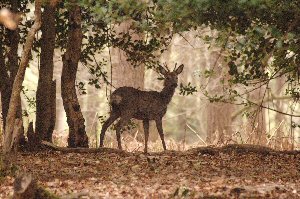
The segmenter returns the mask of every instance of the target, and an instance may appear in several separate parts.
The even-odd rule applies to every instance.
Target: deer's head
[[[174,70],[172,71],[169,70],[165,64],[165,67],[164,67],[160,65],[158,69],[161,75],[162,74],[164,77],[164,86],[167,87],[177,87],[178,81],[178,76],[183,70],[184,66],[182,63],[180,66],[176,68],[176,64]]]

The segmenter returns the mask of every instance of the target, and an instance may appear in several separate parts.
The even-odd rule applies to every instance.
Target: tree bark
[[[52,142],[52,134],[54,129],[55,123],[55,107],[53,110],[53,103],[55,104],[56,97],[55,94],[55,81],[53,81],[53,71],[54,65],[53,60],[55,45],[56,28],[55,25],[56,7],[51,5],[48,1],[44,8],[44,11],[42,15],[42,21],[43,23],[41,28],[42,32],[41,45],[41,55],[39,77],[37,90],[36,97],[36,135],[42,140]]]
[[[230,139],[233,132],[232,125],[231,116],[234,110],[234,106],[228,103],[214,102],[216,103],[208,103],[206,107],[207,129],[207,143],[212,144],[226,144]],[[210,65],[215,68],[215,70],[217,77],[211,80],[207,86],[209,93],[217,93],[219,94],[223,92],[223,86],[220,82],[222,78],[227,79],[229,78],[227,74],[226,68],[219,66],[219,62],[222,62],[223,57],[220,57],[219,50],[214,50],[216,51],[211,52]]]
[[[144,74],[145,70],[144,65],[139,66],[137,67],[133,67],[131,63],[128,60],[128,58],[125,52],[119,48],[115,47],[113,48],[112,49],[112,72],[113,76],[112,81],[113,84],[116,88],[124,86],[128,86],[143,90],[144,88]],[[130,30],[131,21],[127,21],[122,23],[117,27],[115,28],[116,34],[123,33],[128,33]],[[143,36],[136,34],[132,34],[132,41],[137,40],[141,40]]]
[[[20,65],[15,79],[13,85],[13,87],[9,105],[8,116],[7,114],[6,122],[5,133],[3,149],[4,155],[12,150],[11,146],[12,136],[14,129],[15,120],[17,119],[17,107],[18,101],[20,97],[20,93],[22,89],[22,84],[24,80],[26,70],[26,66],[27,68],[29,62],[29,58],[33,44],[34,39],[35,37],[35,33],[40,29],[41,23],[41,4],[42,4],[41,0],[36,0],[35,3],[35,21],[32,27],[28,33],[27,37],[22,54]]]
[[[86,134],[85,127],[85,121],[82,114],[79,102],[77,97],[75,85],[78,63],[80,58],[81,52],[81,48],[82,40],[83,36],[81,26],[81,11],[80,6],[76,5],[75,1],[72,1],[69,10],[69,25],[68,42],[66,51],[62,58],[63,62],[63,66],[61,80],[61,84],[62,96],[64,108],[66,112],[67,117],[67,121],[69,129],[68,147],[88,147],[88,138]]]
[[[11,75],[10,76],[10,84],[8,88],[7,89],[9,93],[8,100],[9,102],[11,95],[12,91],[13,83],[17,74],[19,66],[18,59],[18,47],[20,39],[19,31],[19,27],[14,30],[8,30],[8,34],[7,35],[9,42],[9,47],[10,49],[8,53],[8,67]],[[22,120],[22,111],[21,100],[21,95],[20,97],[19,95],[17,105],[16,103],[17,109],[16,118]],[[15,13],[17,13],[20,6],[20,2],[17,0],[10,0],[12,11]],[[25,140],[24,131],[23,121],[22,121],[22,125],[20,129],[20,138],[19,143],[23,145],[25,144]],[[8,112],[8,107],[7,110]]]
[[[39,147],[39,143],[40,141],[38,137],[39,136],[36,136],[35,132],[34,134],[33,122],[30,122],[28,126],[27,132],[28,144],[27,149],[32,150],[32,151],[37,149]]]
[[[253,133],[249,138],[249,144],[265,145],[267,141],[266,130],[266,123],[265,119],[266,119],[265,109],[258,107],[253,107],[253,111],[252,115],[248,118],[249,127],[248,132],[250,133],[254,132]],[[250,100],[253,101],[263,101],[265,97],[266,99],[267,97],[267,93],[265,96],[265,91],[266,87],[264,85],[263,87],[252,92],[249,96]]]
[[[3,122],[3,127],[5,127],[6,121],[5,123],[5,119],[7,115],[9,105],[10,93],[11,93],[10,90],[12,89],[8,89],[10,85],[9,77],[7,71],[6,65],[5,64],[4,49],[3,38],[1,38],[0,39],[0,77],[1,75],[0,82],[1,101],[2,114]],[[1,32],[0,35],[2,37],[3,35]]]
[[[2,108],[2,112],[4,120],[3,124],[4,128],[6,123],[5,119],[7,116],[8,111],[9,107],[9,103],[12,90],[12,86],[19,67],[18,62],[18,47],[20,38],[19,33],[19,29],[17,28],[14,30],[7,30],[6,37],[9,43],[8,46],[9,46],[9,50],[7,54],[8,62],[7,67],[5,67],[5,58],[2,52],[1,53],[1,65],[3,65],[1,69],[1,76],[3,77],[2,82],[2,87],[1,92]],[[17,14],[20,4],[18,0],[11,0],[10,2],[12,11]],[[21,97],[19,97],[17,107],[17,118],[22,119]],[[25,140],[24,134],[23,132],[22,134],[22,142],[26,141]],[[22,126],[23,131],[24,133],[24,128]],[[7,75],[9,71],[10,75]]]
[[[230,139],[232,134],[231,121],[231,117],[230,117],[233,111],[234,110],[232,105],[227,103],[224,103],[217,102],[213,103],[209,103],[207,106],[207,142],[210,144],[222,144],[220,145],[226,144]]]

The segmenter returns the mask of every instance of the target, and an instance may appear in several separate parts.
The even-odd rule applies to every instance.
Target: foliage
[[[181,83],[180,86],[180,94],[184,96],[187,95],[191,95],[195,92],[197,92],[197,90],[195,86],[192,86],[190,82],[185,86]]]
[[[246,1],[242,0],[220,1],[193,0],[181,1],[166,1],[162,0],[157,2],[158,7],[162,7],[160,15],[163,20],[172,22],[174,32],[179,32],[192,29],[203,25],[207,25],[214,29],[218,29],[218,34],[216,38],[203,37],[207,42],[219,44],[224,50],[226,65],[228,65],[228,71],[231,76],[230,83],[234,85],[239,84],[247,85],[266,84],[273,79],[286,75],[286,80],[291,87],[287,92],[292,94],[295,99],[299,99],[299,84],[298,80],[299,72],[299,28],[300,23],[299,18],[299,14],[300,6],[299,1],[291,0],[286,1],[272,0],[260,0]],[[164,16],[163,11],[169,10]]]
[[[272,80],[282,76],[286,76],[286,82],[289,86],[285,94],[292,96],[296,102],[300,98],[299,77],[299,25],[300,2],[295,0],[282,1],[278,0],[217,0],[213,1],[205,0],[176,0],[172,1],[166,0],[139,1],[131,0],[78,0],[82,7],[83,26],[84,36],[80,62],[86,67],[91,76],[86,82],[82,79],[77,85],[80,94],[86,93],[85,85],[93,85],[101,90],[103,84],[109,84],[108,75],[104,68],[111,63],[107,59],[96,60],[96,55],[104,52],[109,47],[119,47],[126,52],[130,61],[136,66],[143,64],[152,69],[158,62],[158,57],[166,50],[174,35],[182,32],[205,27],[210,27],[213,31],[217,30],[217,34],[212,36],[204,35],[197,35],[210,45],[215,44],[221,46],[220,53],[224,59],[223,66],[230,76],[227,82],[223,81],[219,82],[228,86],[221,95],[211,95],[205,86],[198,88],[189,83],[180,85],[180,94],[188,95],[201,90],[211,102],[234,102],[239,98],[242,105],[249,106],[254,104],[245,100],[245,95],[235,88],[236,85],[243,85],[254,90],[268,84]],[[67,43],[68,21],[68,13],[67,8],[70,1],[60,1],[57,16],[57,30],[56,47],[64,51]],[[21,0],[20,11],[24,13],[25,19],[20,27],[21,43],[25,41],[25,36],[33,23],[28,14],[31,0]],[[115,28],[123,22],[130,22],[130,31],[118,33]],[[203,75],[208,79],[218,73],[212,69],[207,69]],[[39,39],[34,44],[34,50],[39,52]],[[2,1],[0,6],[6,6],[10,1]],[[142,36],[140,40],[134,39],[136,34]]]
[[[77,84],[75,85],[77,89],[77,90],[79,93],[79,95],[83,95],[87,94],[85,86],[85,83],[83,82],[77,82],[79,83],[75,83]]]
[[[80,0],[79,2],[83,7],[82,11],[84,36],[81,61],[96,78],[90,79],[89,84],[93,84],[96,88],[100,88],[102,78],[104,83],[108,83],[106,72],[98,68],[104,64],[108,64],[106,60],[99,63],[95,60],[95,54],[100,53],[108,46],[114,46],[123,49],[128,55],[128,59],[136,66],[146,64],[150,69],[157,64],[157,55],[165,51],[174,34],[206,26],[218,30],[218,34],[215,38],[205,35],[198,35],[208,42],[219,44],[225,51],[226,66],[231,77],[230,84],[241,84],[245,85],[261,83],[267,84],[272,79],[285,75],[290,86],[287,93],[292,95],[295,99],[299,99],[298,68],[299,60],[299,19],[300,3],[295,0],[282,1],[278,0],[230,0],[226,1],[220,0],[213,1],[203,0],[187,0],[181,1],[156,0],[148,1],[122,0],[102,1],[90,0]],[[57,48],[65,49],[68,27],[68,15],[67,8],[70,1],[60,1],[57,18]],[[117,33],[115,27],[121,23],[130,21],[131,25],[128,32]],[[24,20],[20,33],[25,35],[32,24],[33,20]],[[20,1],[20,12],[29,13],[28,5],[30,1]],[[145,37],[140,40],[133,39],[133,34],[141,34]],[[34,50],[38,51],[39,41],[37,41]],[[21,43],[24,42],[25,37],[21,37]],[[1,4],[8,4],[7,0]]]
[[[285,75],[292,88],[288,92],[292,92],[295,99],[299,98],[298,72],[299,58],[299,28],[300,23],[299,18],[300,5],[299,1],[293,0],[284,1],[276,0],[253,0],[249,1],[241,0],[230,0],[226,1],[220,0],[213,1],[203,0],[189,0],[181,1],[154,0],[146,3],[141,1],[128,0],[124,1],[116,0],[108,1],[81,0],[82,5],[90,7],[95,21],[108,26],[119,24],[127,20],[132,20],[132,31],[144,33],[147,36],[145,40],[146,46],[140,41],[130,42],[132,39],[129,33],[125,33],[118,39],[114,38],[111,42],[125,50],[133,62],[155,63],[153,53],[160,49],[162,53],[174,34],[206,26],[218,30],[218,35],[214,37],[202,36],[207,42],[219,44],[225,52],[225,59],[228,71],[231,76],[230,82],[232,85],[241,84],[248,86],[250,84],[266,84],[273,79]]]

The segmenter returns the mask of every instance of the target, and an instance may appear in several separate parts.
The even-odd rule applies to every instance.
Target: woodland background
[[[178,198],[300,198],[300,160],[299,149],[300,133],[299,88],[300,64],[300,2],[296,0],[213,0],[142,0],[65,0],[1,0],[0,7],[12,10],[19,27],[12,31],[0,25],[0,88],[1,98],[0,149],[0,198]],[[163,120],[168,150],[163,152],[154,124],[150,129],[150,153],[143,153],[143,132],[139,121],[130,121],[122,135],[125,150],[117,150],[113,126],[106,135],[105,148],[98,148],[100,129],[110,110],[108,99],[114,89],[123,86],[130,86],[144,90],[161,90],[163,86],[162,76],[157,73],[158,65],[166,65],[172,70],[176,64],[185,64],[184,71],[179,76],[179,85]]]
[[[164,129],[171,148],[183,150],[192,146],[209,145],[222,145],[232,143],[243,143],[265,145],[280,149],[296,149],[299,145],[299,90],[297,66],[298,61],[297,28],[298,18],[296,14],[298,8],[296,0],[286,3],[274,1],[264,1],[263,5],[259,5],[258,1],[237,1],[239,6],[233,7],[234,2],[228,3],[226,9],[221,10],[222,2],[209,3],[205,1],[192,1],[167,3],[163,1],[143,2],[121,1],[78,1],[75,7],[73,2],[52,2],[45,2],[42,21],[43,25],[40,31],[36,33],[32,52],[26,73],[21,96],[22,111],[17,111],[23,122],[25,134],[31,121],[38,137],[52,141],[51,133],[53,129],[53,140],[56,145],[66,146],[70,127],[72,136],[79,133],[68,124],[62,98],[63,81],[68,82],[67,88],[72,87],[72,100],[78,98],[80,108],[78,121],[89,138],[89,146],[96,147],[101,124],[109,112],[108,99],[111,91],[120,86],[130,86],[145,90],[162,90],[162,83],[154,69],[158,63],[167,64],[171,69],[176,63],[185,65],[184,73],[180,75],[180,84],[164,119]],[[1,68],[2,100],[2,116],[7,110],[7,98],[5,92],[10,90],[22,51],[22,45],[25,41],[26,34],[33,23],[33,1],[12,1],[2,2],[2,7],[7,6],[16,11],[24,13],[22,23],[17,31],[10,31],[1,26]],[[77,70],[67,72],[65,76],[72,76],[74,80],[67,80],[62,77],[63,57],[68,50],[68,42],[75,43],[69,30],[70,9],[82,7],[79,32],[83,33],[81,52]],[[138,150],[142,145],[142,129],[136,120],[128,126],[130,133],[124,135],[129,150]],[[279,6],[279,8],[257,18],[256,14],[262,13],[268,7]],[[108,133],[107,146],[114,147],[114,133]],[[157,131],[151,126],[151,140],[155,143],[157,139]],[[169,10],[174,15],[170,15],[158,7]],[[258,10],[245,11],[252,6]],[[4,131],[4,124],[0,124],[2,135]],[[284,12],[291,12],[283,14],[286,18],[279,19]],[[50,94],[54,88],[56,96]],[[73,10],[75,16],[80,13]],[[211,8],[216,10],[209,14]]]

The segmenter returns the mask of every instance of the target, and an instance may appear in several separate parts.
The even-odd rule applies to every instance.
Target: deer
[[[121,133],[122,127],[126,125],[132,118],[143,121],[143,125],[145,137],[144,140],[145,144],[144,149],[144,153],[148,152],[149,124],[149,120],[154,120],[162,143],[163,149],[167,150],[164,138],[164,134],[162,124],[162,118],[166,113],[168,104],[169,104],[175,92],[175,90],[178,85],[178,76],[183,70],[184,66],[182,63],[177,69],[175,64],[175,67],[173,71],[169,70],[165,64],[165,68],[159,64],[158,71],[163,76],[164,80],[164,85],[163,89],[159,92],[155,91],[144,91],[131,87],[122,87],[118,88],[111,94],[110,98],[110,102],[111,109],[109,118],[105,121],[102,127],[100,137],[100,147],[103,147],[105,133],[108,127],[116,120],[120,118],[116,125],[116,133],[118,148],[122,151],[121,138]]]

